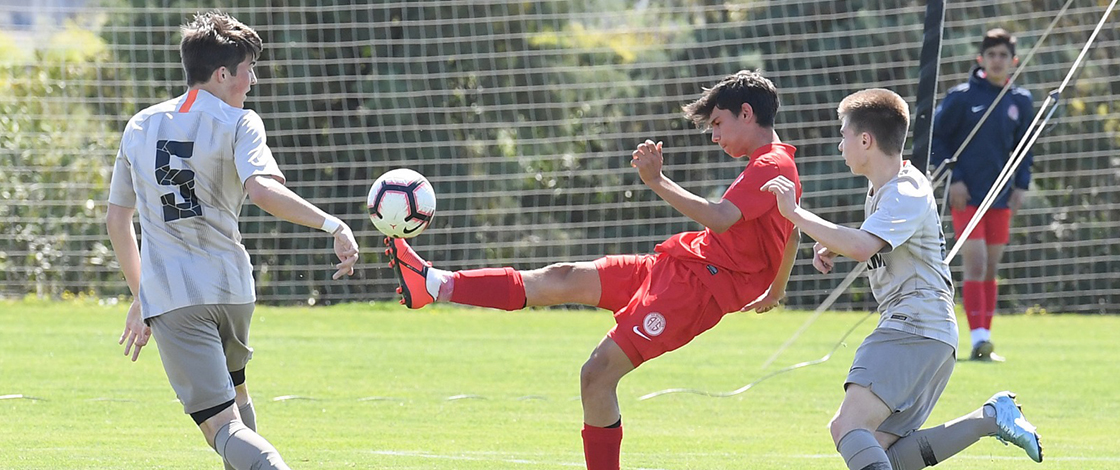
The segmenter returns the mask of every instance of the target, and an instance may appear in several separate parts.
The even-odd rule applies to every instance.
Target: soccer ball
[[[373,183],[367,198],[367,203],[371,220],[376,228],[385,235],[396,238],[410,238],[419,235],[431,222],[436,210],[436,199],[434,190],[428,180],[418,172],[405,168],[399,168],[384,173]]]

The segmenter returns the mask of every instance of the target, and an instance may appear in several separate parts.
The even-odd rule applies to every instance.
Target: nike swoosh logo
[[[644,339],[648,341],[652,341],[649,337],[642,333],[637,326],[633,326],[633,332]]]
[[[985,109],[985,106],[983,105],[977,105],[979,106],[975,106],[971,107],[971,111],[974,113],[977,113]]]

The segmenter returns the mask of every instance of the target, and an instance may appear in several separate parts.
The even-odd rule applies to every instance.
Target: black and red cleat
[[[385,241],[388,246],[386,253],[390,257],[389,266],[393,268],[398,280],[399,285],[397,292],[403,296],[401,303],[412,309],[418,309],[435,301],[426,288],[426,280],[430,263],[420,258],[404,239],[398,238],[386,238]]]

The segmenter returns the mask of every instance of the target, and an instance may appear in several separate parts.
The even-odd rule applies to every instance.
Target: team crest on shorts
[[[643,322],[643,329],[651,336],[658,336],[664,331],[666,324],[665,316],[657,312],[652,312],[647,314]]]
[[[1013,121],[1018,121],[1020,116],[1020,112],[1018,107],[1013,104],[1008,107],[1008,117]]]

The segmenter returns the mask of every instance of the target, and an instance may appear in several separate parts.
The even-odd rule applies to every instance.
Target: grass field
[[[261,431],[295,469],[582,469],[578,369],[613,321],[607,312],[586,310],[510,313],[471,309],[431,308],[412,313],[399,306],[354,304],[327,308],[258,308],[251,337],[256,353],[248,369],[248,384],[256,403]],[[0,395],[19,394],[35,398],[0,399],[0,469],[221,469],[219,460],[175,400],[154,347],[145,350],[137,364],[127,361],[117,343],[125,309],[78,302],[0,302]],[[625,422],[624,469],[845,469],[825,429],[842,396],[841,385],[857,344],[874,325],[867,320],[829,362],[775,377],[738,396],[720,399],[677,393],[639,402],[640,395],[667,388],[690,387],[713,391],[732,391],[762,375],[761,364],[810,314],[784,311],[764,315],[736,314],[683,349],[648,363],[623,380],[618,392]],[[960,363],[929,424],[937,424],[975,409],[994,392],[1011,388],[1044,437],[1046,461],[1039,467],[1020,450],[987,438],[937,469],[1120,469],[1120,402],[1117,398],[1120,316],[1035,315],[997,318],[995,334],[998,351],[1010,359],[1006,364]],[[862,314],[837,313],[823,316],[771,368],[823,356]]]

